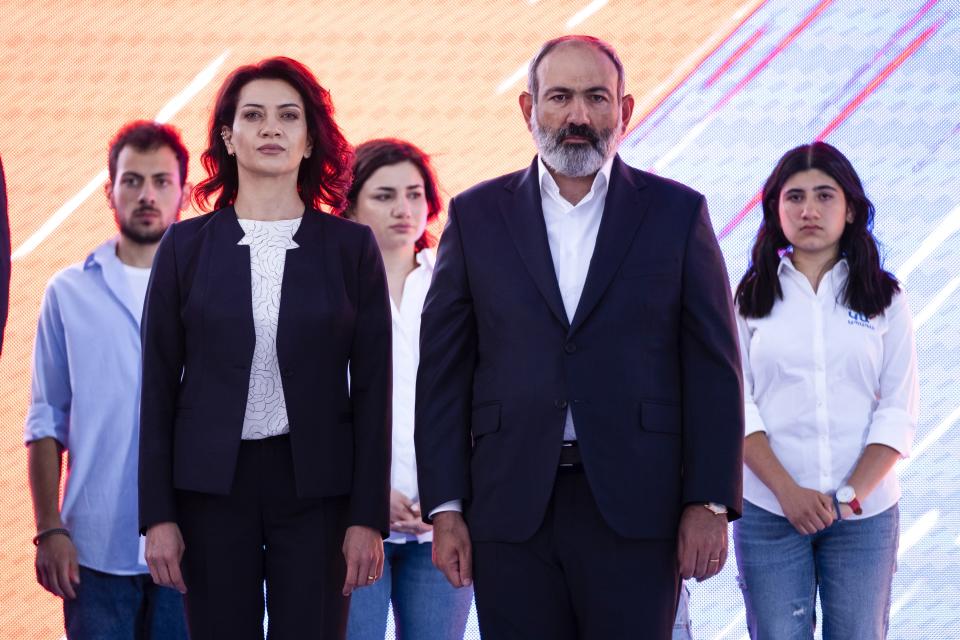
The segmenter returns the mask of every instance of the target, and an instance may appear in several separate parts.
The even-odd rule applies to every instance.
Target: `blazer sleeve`
[[[159,244],[147,290],[141,327],[142,355],[142,381],[139,448],[139,517],[141,534],[157,523],[176,521],[173,480],[173,447],[175,410],[184,361],[184,331],[180,314],[180,291],[176,255],[176,224],[170,226]]]
[[[455,500],[469,500],[471,483],[469,470],[471,450],[470,425],[473,380],[478,338],[472,297],[469,285],[455,198],[450,204],[447,224],[441,239],[433,279],[425,301],[421,322],[420,345],[420,361],[417,379],[415,421],[415,446],[422,517],[429,523],[429,514],[439,505]]]
[[[684,255],[680,336],[683,400],[683,477],[682,500],[684,504],[714,502],[728,506],[730,520],[737,519],[742,511],[742,468],[744,428],[744,410],[741,365],[730,286],[722,254],[711,224],[705,200],[701,196],[696,216],[688,234]]]
[[[358,297],[356,322],[350,358],[350,386],[354,431],[354,459],[352,487],[348,519],[350,525],[363,525],[379,530],[384,537],[389,536],[389,506],[390,486],[392,387],[392,320],[387,283],[382,259],[371,231],[365,227],[358,270]]]

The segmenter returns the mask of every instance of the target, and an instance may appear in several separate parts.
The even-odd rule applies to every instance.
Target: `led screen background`
[[[915,317],[921,375],[922,413],[913,458],[899,465],[903,489],[899,568],[894,584],[890,638],[957,638],[960,634],[960,450],[958,444],[960,346],[955,325],[960,313],[960,12],[957,0],[691,1],[548,0],[363,2],[347,1],[224,3],[201,0],[152,3],[4,1],[0,15],[0,149],[7,175],[14,258],[10,316],[0,374],[0,638],[57,639],[63,634],[60,603],[35,584],[31,538],[34,532],[21,430],[29,393],[30,354],[43,285],[55,271],[80,260],[115,229],[102,194],[107,142],[122,122],[141,117],[168,120],[181,129],[192,154],[190,179],[200,179],[199,157],[214,92],[226,73],[239,64],[282,53],[307,63],[333,95],[338,121],[352,142],[385,135],[409,138],[432,154],[447,195],[528,163],[534,151],[515,99],[524,86],[525,62],[546,38],[570,32],[588,32],[614,43],[623,58],[637,109],[620,153],[632,165],[684,182],[706,194],[732,279],[740,276],[760,217],[755,197],[777,158],[791,146],[821,137],[849,154],[877,208],[876,231],[884,246],[886,266],[903,278]],[[744,638],[742,606],[733,557],[719,577],[691,587],[695,638]],[[477,637],[473,615],[467,637]]]

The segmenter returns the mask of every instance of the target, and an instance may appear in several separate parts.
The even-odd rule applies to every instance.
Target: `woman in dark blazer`
[[[320,212],[318,207],[340,208],[349,185],[350,149],[334,121],[329,96],[306,67],[288,58],[274,58],[234,70],[218,93],[202,163],[210,176],[194,190],[201,209],[215,196],[214,212],[173,225],[160,243],[148,292],[143,321],[143,377],[140,448],[140,526],[146,534],[146,560],[155,581],[184,591],[193,640],[212,638],[262,638],[265,582],[270,637],[342,638],[351,590],[374,583],[383,570],[382,538],[389,532],[390,392],[391,314],[383,265],[374,237],[366,227]]]

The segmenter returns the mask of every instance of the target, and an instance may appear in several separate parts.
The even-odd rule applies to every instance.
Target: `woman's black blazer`
[[[277,352],[288,416],[297,492],[302,497],[349,496],[349,525],[367,525],[388,534],[391,408],[391,313],[383,262],[371,231],[367,227],[308,208],[293,239],[299,248],[288,249],[282,283],[277,336]],[[140,425],[139,506],[141,531],[159,522],[177,521],[175,488],[223,495],[230,493],[241,438],[255,338],[253,321],[249,245],[238,245],[244,234],[232,206],[172,225],[161,240],[151,275],[142,322],[143,370]]]

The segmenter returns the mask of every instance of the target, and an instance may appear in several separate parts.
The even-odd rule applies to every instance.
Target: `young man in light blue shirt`
[[[188,154],[176,128],[152,122],[134,121],[121,128],[109,146],[109,180],[104,189],[120,233],[94,250],[84,261],[60,271],[49,282],[41,308],[35,346],[31,401],[24,429],[29,459],[29,479],[37,525],[37,580],[45,589],[63,599],[66,634],[70,640],[178,639],[187,637],[181,594],[154,584],[148,571],[138,530],[137,486],[140,380],[140,320],[152,261],[162,235],[187,204],[190,190],[186,182]],[[57,503],[62,451],[69,451],[69,468],[62,507]]]

